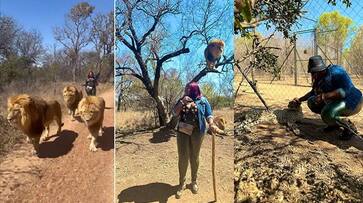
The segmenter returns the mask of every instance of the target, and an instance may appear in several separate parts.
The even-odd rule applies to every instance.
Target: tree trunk
[[[160,126],[166,126],[168,118],[165,106],[164,105],[160,99],[159,97],[155,97],[154,99],[156,103],[156,105],[158,112],[159,122]]]
[[[121,100],[122,94],[121,92],[118,96],[117,107],[117,111],[118,113],[121,109]]]
[[[72,72],[72,78],[73,82],[76,82],[76,68],[74,65]]]
[[[77,61],[73,56],[71,60],[72,72],[72,78],[73,82],[76,82],[76,70],[77,66],[76,68],[77,64]]]

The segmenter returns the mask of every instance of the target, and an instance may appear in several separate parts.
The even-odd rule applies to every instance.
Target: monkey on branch
[[[206,58],[207,68],[210,69],[215,69],[215,66],[219,61],[220,60],[223,53],[225,44],[222,40],[218,39],[212,39],[208,44],[204,52],[205,60]]]

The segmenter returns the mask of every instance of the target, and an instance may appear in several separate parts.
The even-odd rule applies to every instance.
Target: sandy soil
[[[211,163],[211,136],[207,135],[204,140],[201,151],[198,182],[199,186],[199,193],[195,195],[189,189],[185,190],[180,200],[175,199],[175,193],[177,188],[178,182],[177,153],[176,138],[174,132],[159,130],[158,129],[153,132],[148,132],[130,135],[124,135],[118,134],[116,140],[116,182],[115,195],[116,202],[137,202],[135,203],[147,202],[209,202],[214,200],[213,193]],[[233,138],[231,135],[221,138],[216,136],[216,168],[217,194],[219,202],[233,202]],[[188,168],[187,179],[187,183],[190,184],[190,171]],[[232,124],[233,112],[229,111],[232,113],[230,124]],[[230,125],[229,128],[234,127]]]
[[[254,202],[361,202],[363,198],[363,137],[355,137],[349,141],[341,141],[337,139],[338,131],[325,133],[321,130],[325,126],[318,115],[311,113],[305,104],[303,104],[304,120],[298,124],[301,134],[297,136],[283,126],[269,122],[261,122],[253,127],[250,133],[240,131],[239,125],[244,119],[246,114],[263,109],[262,104],[249,86],[244,84],[235,102],[235,182],[236,202],[243,202],[247,201]],[[268,104],[273,110],[287,107],[288,101],[295,97],[301,96],[308,91],[310,87],[285,85],[283,81],[271,84],[259,82],[257,87]],[[359,131],[363,133],[362,112],[350,118],[356,125]]]
[[[20,143],[14,147],[15,150],[7,155],[0,166],[0,202],[113,202],[113,176],[114,166],[113,162],[114,148],[113,136],[114,132],[114,116],[113,109],[114,103],[113,90],[110,89],[99,95],[105,99],[107,108],[105,112],[104,129],[105,133],[100,138],[97,152],[90,152],[88,148],[90,142],[87,138],[88,132],[86,126],[82,123],[78,121],[72,122],[67,114],[64,118],[64,126],[60,135],[52,138],[48,141],[41,144],[39,158],[31,154],[32,145],[25,143]]]

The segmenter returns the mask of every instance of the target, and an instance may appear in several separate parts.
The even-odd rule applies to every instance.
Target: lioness
[[[90,151],[97,151],[97,137],[102,135],[103,134],[102,127],[104,117],[105,103],[104,99],[100,97],[96,96],[87,96],[81,100],[78,106],[78,110],[80,115],[82,119],[86,124],[90,134],[88,136],[91,140],[91,142],[89,148]]]
[[[55,120],[58,126],[57,134],[61,132],[61,127],[63,126],[61,108],[60,104],[56,101],[51,101],[47,102],[40,98],[36,97],[32,97],[26,94],[19,94],[21,95],[13,96],[8,98],[8,114],[7,119],[10,124],[22,130],[27,136],[32,143],[37,154],[39,153],[39,145],[40,139],[43,135],[44,140],[49,139],[49,125]]]
[[[65,86],[63,90],[63,96],[65,104],[69,111],[69,113],[71,116],[71,120],[73,121],[75,120],[75,116],[77,109],[79,103],[83,96],[82,91],[79,91],[76,87],[72,86]]]

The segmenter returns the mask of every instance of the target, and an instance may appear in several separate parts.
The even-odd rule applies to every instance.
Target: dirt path
[[[283,126],[265,120],[251,127],[251,132],[243,132],[240,123],[246,119],[245,115],[262,108],[261,104],[248,86],[244,86],[236,101],[235,130],[235,188],[237,201],[264,202],[361,202],[363,198],[363,138],[355,137],[348,141],[340,141],[337,136],[339,132],[325,133],[321,130],[325,126],[318,115],[311,113],[305,104],[303,104],[304,120],[297,125],[301,133],[296,135]],[[273,110],[285,108],[288,101],[293,98],[303,95],[310,88],[276,84],[271,85],[259,83],[258,87],[264,98]],[[359,114],[351,117],[360,132],[363,133],[363,111]]]
[[[146,202],[208,202],[213,200],[213,192],[211,170],[211,136],[207,135],[204,140],[201,151],[199,174],[198,179],[199,188],[199,193],[194,195],[188,188],[183,194],[180,200],[175,199],[174,193],[176,192],[178,181],[177,150],[175,134],[168,140],[160,140],[159,137],[165,134],[165,132],[155,132],[153,133],[147,133],[128,136],[124,138],[116,139],[117,146],[116,153],[116,201],[121,202],[133,202],[137,203]],[[219,202],[233,202],[233,136],[228,136],[223,139],[216,137],[216,173],[218,196]],[[187,183],[190,183],[190,169],[188,169],[187,178]]]
[[[60,135],[51,139],[40,146],[40,158],[31,155],[31,144],[21,143],[16,146],[14,151],[7,155],[4,162],[0,164],[0,202],[106,202],[113,202],[113,162],[114,148],[113,139],[114,129],[113,125],[114,121],[113,105],[114,99],[113,94],[113,90],[110,89],[100,95],[105,99],[107,108],[105,112],[104,129],[104,134],[99,140],[98,151],[94,153],[90,152],[88,148],[90,142],[87,138],[88,132],[84,124],[77,121],[72,122],[67,114],[64,118],[64,126]]]

